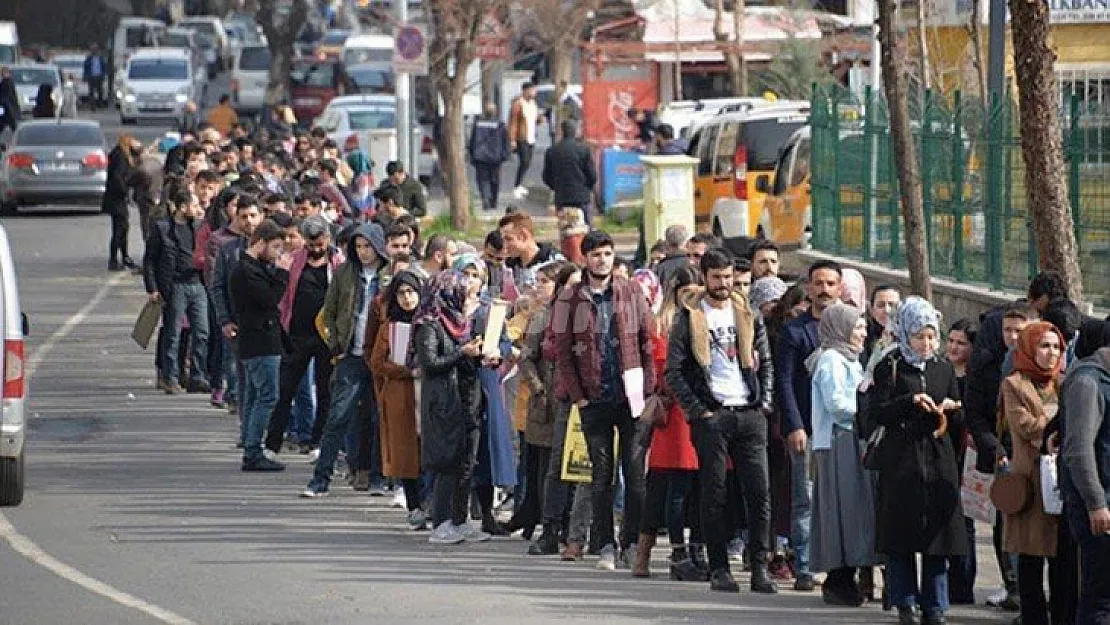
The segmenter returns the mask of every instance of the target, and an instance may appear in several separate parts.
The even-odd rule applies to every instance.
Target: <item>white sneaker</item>
[[[310,451],[308,455],[308,459],[310,464],[315,464],[318,460],[320,456],[320,448],[315,448]]]
[[[523,186],[518,186],[514,188],[513,194],[516,199],[520,200],[525,198],[528,194],[528,189]]]
[[[449,520],[443,522],[433,530],[429,537],[429,543],[433,544],[454,545],[462,543],[466,538],[452,522]]]
[[[485,542],[491,540],[492,536],[469,522],[465,522],[456,529],[462,534],[465,540],[469,542]]]
[[[263,447],[263,456],[268,460],[275,462],[279,461],[278,454],[272,451],[267,448]]]
[[[311,488],[306,488],[300,495],[301,498],[311,499],[327,497],[328,491],[324,490],[315,490]]]
[[[616,553],[614,547],[611,545],[607,545],[600,550],[600,558],[596,566],[597,570],[612,571],[616,571]]]
[[[408,512],[408,523],[412,531],[422,531],[427,529],[427,520],[426,513],[418,508]]]
[[[391,502],[391,507],[395,509],[403,509],[407,508],[407,498],[403,489],[396,489]]]

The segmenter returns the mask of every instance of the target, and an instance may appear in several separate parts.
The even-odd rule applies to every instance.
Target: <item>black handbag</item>
[[[872,407],[869,399],[866,408],[857,412],[857,426],[864,426],[861,430],[861,436],[866,436],[861,461],[864,468],[868,470],[877,471],[881,470],[885,464],[885,453],[887,446],[887,426],[879,425],[871,412]],[[897,380],[897,368],[898,358],[894,357],[892,361],[892,368],[891,385],[895,384]]]

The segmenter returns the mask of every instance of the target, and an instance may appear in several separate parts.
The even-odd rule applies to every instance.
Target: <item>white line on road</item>
[[[28,538],[19,533],[4,515],[0,512],[0,537],[10,545],[12,549],[32,562],[49,570],[64,579],[123,606],[137,610],[169,625],[196,625],[193,621],[133,596],[85,574],[53,557]],[[33,351],[25,370],[25,384],[29,387],[31,379],[36,370],[57,343],[65,338],[86,319],[92,310],[99,305],[112,289],[123,281],[126,274],[118,274],[103,285],[89,301]]]

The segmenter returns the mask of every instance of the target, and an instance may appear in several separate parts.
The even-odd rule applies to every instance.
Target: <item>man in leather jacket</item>
[[[706,286],[684,293],[669,338],[666,382],[677,398],[691,426],[691,434],[700,462],[701,514],[711,573],[711,589],[738,593],[739,587],[730,573],[727,546],[729,539],[727,517],[727,462],[730,457],[742,483],[749,524],[749,560],[752,564],[751,591],[770,594],[778,591],[768,574],[764,557],[768,550],[770,510],[767,454],[768,422],[773,394],[774,373],[768,339],[760,315],[751,311],[745,299],[733,291],[734,271],[732,257],[723,249],[710,249],[700,260]]]

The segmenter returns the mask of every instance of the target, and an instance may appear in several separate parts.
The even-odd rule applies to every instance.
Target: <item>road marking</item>
[[[140,611],[168,625],[197,625],[193,622],[170,611],[142,600],[85,574],[50,555],[31,540],[18,532],[4,515],[0,512],[0,536],[12,549],[32,562],[89,591],[102,596],[120,605]],[[100,304],[112,289],[123,281],[127,274],[118,274],[103,285],[89,301],[35,349],[28,361],[25,373],[25,382],[29,389],[30,381],[37,368],[58,343],[65,338],[86,319],[93,309]]]

